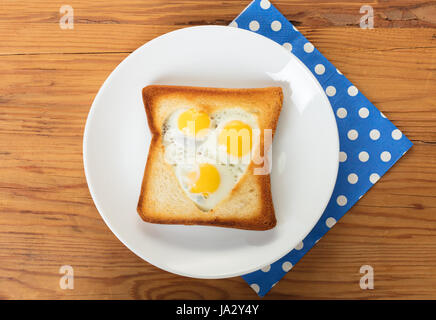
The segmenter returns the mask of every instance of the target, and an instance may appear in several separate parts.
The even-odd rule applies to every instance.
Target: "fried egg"
[[[163,143],[165,150],[165,161],[173,166],[175,174],[182,188],[189,198],[201,209],[205,211],[211,210],[222,200],[228,196],[246,171],[250,162],[253,151],[257,144],[255,135],[259,128],[256,116],[240,108],[223,109],[209,115],[203,111],[192,108],[178,109],[170,115],[164,125],[163,132]]]
[[[183,164],[176,166],[175,171],[177,177],[183,189],[190,199],[202,210],[207,211],[212,209],[224,198],[229,194],[235,184],[237,179],[230,169],[229,171],[225,166],[205,162],[192,165]]]
[[[200,139],[207,135],[210,124],[210,119],[207,113],[191,108],[180,113],[177,118],[177,126],[180,132],[182,132],[186,135]]]
[[[216,136],[216,140],[218,144],[218,162],[223,163],[240,164],[247,165],[250,163],[253,153],[253,151],[259,142],[258,139],[259,128],[256,116],[240,108],[235,108],[233,109],[225,109],[214,114],[213,117],[217,127],[213,134]]]

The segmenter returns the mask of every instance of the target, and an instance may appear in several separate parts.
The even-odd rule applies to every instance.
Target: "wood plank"
[[[414,29],[402,29],[400,33],[392,29],[365,30],[344,28],[319,29],[308,38],[318,46],[319,50],[347,76],[367,97],[413,140],[432,142],[436,141],[436,129],[434,125],[436,114],[436,91],[431,89],[436,86],[435,60],[434,56],[436,49],[431,46],[433,33],[430,29],[422,29],[417,37]],[[113,69],[129,52],[124,53],[112,53],[106,56],[102,55],[82,54],[77,57],[75,55],[51,56],[19,55],[15,57],[6,56],[0,57],[0,71],[4,84],[1,93],[2,100],[13,105],[29,106],[40,102],[58,104],[59,98],[63,105],[70,107],[71,95],[75,95],[74,106],[77,107],[78,103],[84,107],[83,112],[89,106],[100,85]],[[86,100],[84,100],[82,82],[87,81]],[[357,38],[362,39],[363,45],[359,46],[353,39]],[[52,93],[52,101],[47,101],[46,92]],[[71,79],[67,81],[63,76],[66,71]],[[29,80],[36,85],[29,86]],[[16,77],[22,73],[24,77]],[[383,41],[389,37],[389,42]],[[75,97],[80,90],[80,96]],[[402,117],[406,112],[407,118]],[[379,83],[383,84],[382,90]],[[19,102],[15,97],[20,97]],[[41,87],[46,88],[42,92]]]
[[[124,247],[107,229],[95,210],[89,197],[85,183],[76,182],[73,187],[66,185],[70,178],[62,184],[54,184],[51,177],[44,172],[36,172],[26,179],[33,182],[38,180],[43,182],[30,191],[26,181],[22,181],[23,187],[16,185],[7,187],[8,216],[0,215],[0,254],[2,258],[1,277],[8,280],[8,292],[0,291],[0,296],[17,299],[21,294],[34,298],[181,298],[255,298],[253,294],[239,278],[220,280],[197,280],[175,276],[159,270],[142,261]],[[411,179],[406,167],[413,171],[422,170],[423,161],[411,154],[402,161],[411,162],[394,168],[371,190],[317,245],[276,287],[266,298],[326,298],[330,297],[357,298],[392,298],[404,296],[419,298],[432,297],[431,287],[436,284],[434,265],[436,257],[434,249],[436,220],[434,203],[436,181],[434,171],[435,163],[421,174],[427,178],[418,177]],[[375,268],[377,291],[362,291],[359,287],[359,267],[369,263]],[[58,267],[64,264],[73,265],[75,269],[75,289],[71,291],[60,290],[57,285],[59,280]],[[428,148],[421,143],[412,148],[418,154],[430,152],[429,158],[435,159],[436,148]],[[416,199],[411,196],[398,203],[398,194],[416,188]],[[64,199],[48,197],[57,189]],[[423,184],[429,186],[426,198],[420,188]],[[408,281],[411,286],[406,292],[403,288]],[[413,279],[409,277],[413,266]],[[81,204],[87,199],[88,205]]]
[[[74,8],[76,23],[87,24],[129,24],[178,25],[229,24],[251,1],[229,0],[224,1],[204,0],[169,1],[153,0],[129,0],[121,2],[115,1],[94,1],[90,2],[73,0],[67,3]],[[359,25],[361,15],[360,11],[361,5],[371,5],[374,10],[375,22],[378,27],[408,27],[435,26],[436,20],[435,2],[423,0],[392,0],[363,2],[359,0],[317,0],[313,1],[297,0],[275,0],[274,4],[282,13],[297,25],[330,26],[338,25],[342,26]],[[18,24],[29,22],[41,22],[58,23],[60,15],[59,10],[61,5],[48,0],[42,0],[35,2],[26,1],[18,2],[11,0],[4,0],[2,8],[2,20]]]
[[[93,205],[84,179],[81,155],[82,134],[87,112],[94,95],[103,80],[126,54],[66,55],[5,56],[0,59],[4,85],[1,89],[0,139],[2,163],[0,189],[0,205],[4,214],[0,215],[0,254],[3,263],[1,275],[8,283],[9,292],[0,292],[0,296],[11,298],[23,297],[40,298],[171,298],[180,297],[203,298],[254,298],[253,294],[240,279],[209,281],[186,279],[163,272],[142,261],[124,247],[111,233],[104,224]],[[424,262],[433,259],[434,252],[429,249],[434,241],[436,173],[436,145],[418,142],[398,166],[390,171],[352,210],[314,249],[315,258],[310,254],[286,278],[267,298],[294,297],[298,292],[298,297],[329,297],[369,297],[369,292],[361,291],[358,286],[358,268],[365,263],[374,263],[381,286],[389,286],[389,291],[377,291],[376,297],[386,297],[398,288],[391,285],[393,276],[386,265],[386,260],[398,269],[397,277],[401,280],[401,272],[407,270],[410,252],[415,245],[423,249],[414,252],[415,261],[422,261],[420,268],[427,273]],[[58,269],[63,264],[72,264],[76,271],[76,290],[62,291],[57,284],[59,280]],[[398,70],[384,76],[382,81],[388,85],[401,71],[402,64],[394,59],[388,70]],[[429,113],[418,108],[412,121],[419,129]],[[409,128],[411,138],[426,140],[426,136],[408,124],[410,119],[404,118],[405,128]],[[397,90],[382,90],[379,97],[381,104],[392,99]],[[426,72],[424,67],[417,75],[415,84],[425,81]],[[403,109],[391,111],[400,118],[410,106],[405,104]],[[332,268],[340,265],[344,274],[331,275]],[[429,273],[415,284],[430,282],[433,273]],[[405,91],[396,99],[413,102]],[[434,130],[428,138],[435,140]],[[426,61],[424,50],[421,61]],[[337,287],[331,285],[336,283],[343,283]],[[232,295],[225,288],[232,288]],[[108,285],[113,292],[107,292]]]
[[[184,27],[209,24],[214,25],[228,25],[242,10],[249,2],[234,0],[230,1],[198,0],[185,1],[129,0],[121,3],[114,1],[71,1],[70,5],[74,8],[74,30],[63,30],[59,27],[60,5],[47,0],[34,2],[30,5],[28,1],[19,2],[8,0],[1,7],[0,33],[2,37],[0,44],[0,54],[74,52],[121,52],[132,51],[144,43],[164,33]],[[319,1],[311,2],[300,0],[293,1],[279,1],[273,2],[288,19],[298,26],[306,36],[322,27],[347,26],[354,30],[359,27],[361,14],[359,10],[362,4],[360,1]],[[398,28],[423,27],[432,28],[436,27],[436,4],[428,1],[388,1],[368,3],[374,7],[375,28]],[[337,31],[332,30],[335,36],[330,36],[325,40],[336,41]],[[434,28],[426,32],[434,34]],[[361,43],[352,41],[356,47]],[[392,33],[401,34],[393,29]],[[422,33],[415,33],[418,37]]]

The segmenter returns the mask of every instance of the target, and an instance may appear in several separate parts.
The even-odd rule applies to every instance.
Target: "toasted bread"
[[[253,89],[230,89],[195,87],[152,85],[144,88],[142,93],[147,119],[152,136],[149,152],[144,174],[137,210],[143,220],[151,223],[218,226],[252,230],[268,230],[277,225],[273,207],[269,174],[257,175],[252,172],[254,168],[264,166],[251,162],[245,173],[235,185],[228,196],[220,202],[212,209],[208,211],[201,210],[185,193],[178,180],[171,165],[165,161],[165,153],[162,137],[165,121],[175,110],[188,106],[201,109],[209,113],[237,106],[256,116],[260,130],[271,129],[274,136],[283,100],[283,95],[281,87],[273,87]],[[266,150],[270,147],[262,139],[259,146],[260,150]]]

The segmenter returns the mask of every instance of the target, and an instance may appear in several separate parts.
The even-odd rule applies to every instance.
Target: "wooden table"
[[[240,277],[218,280],[200,280],[185,278],[162,271],[143,261],[127,249],[110,231],[95,208],[87,187],[82,164],[82,139],[86,117],[94,97],[103,81],[122,60],[137,47],[159,35],[180,28],[202,24],[227,25],[250,2],[237,0],[188,0],[64,1],[74,9],[74,30],[62,30],[59,25],[61,3],[46,0],[34,1],[3,0],[0,9],[0,299],[172,299],[176,298],[255,299],[256,295]],[[420,0],[393,0],[365,2],[336,0],[275,0],[274,4],[331,61],[397,126],[413,141],[414,146],[286,276],[264,299],[351,298],[368,299],[393,298],[436,298],[436,2]],[[375,30],[359,29],[360,7],[366,3],[374,6]],[[370,265],[374,268],[375,286],[374,290],[361,290],[359,285],[361,265]],[[74,290],[61,290],[59,269],[63,264],[74,267]]]

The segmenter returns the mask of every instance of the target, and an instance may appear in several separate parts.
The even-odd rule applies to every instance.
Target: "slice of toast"
[[[171,165],[165,161],[165,152],[162,137],[165,120],[175,111],[182,108],[197,108],[210,114],[217,111],[238,107],[256,116],[261,133],[266,129],[271,129],[274,136],[283,100],[283,95],[281,87],[273,87],[253,89],[230,89],[195,87],[152,85],[144,88],[142,93],[148,122],[152,135],[152,139],[145,169],[137,211],[143,220],[151,223],[218,226],[252,230],[268,230],[277,225],[273,207],[269,174],[257,175],[253,172],[254,168],[265,166],[251,162],[245,173],[231,190],[230,194],[209,211],[203,211],[188,197],[182,188]],[[269,145],[265,145],[261,135],[259,149],[268,151]]]

